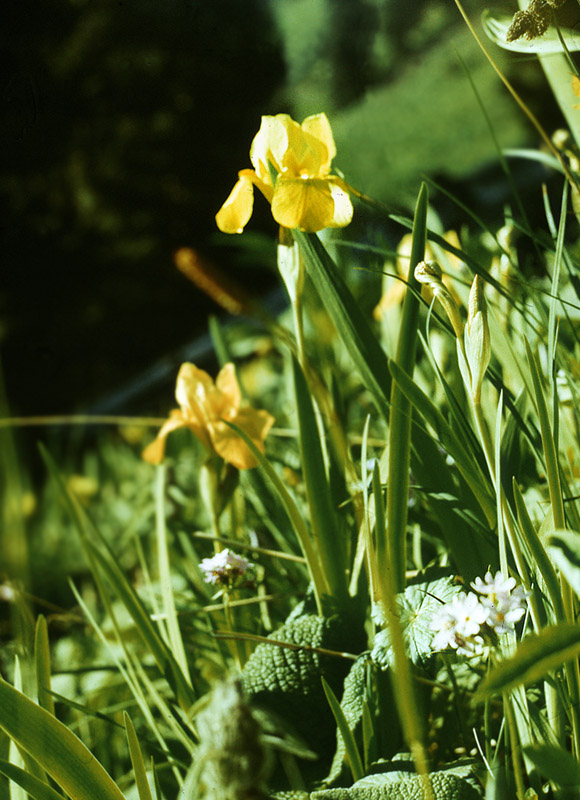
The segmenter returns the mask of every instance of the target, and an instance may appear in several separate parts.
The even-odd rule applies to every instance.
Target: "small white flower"
[[[433,650],[443,650],[449,647],[456,649],[458,653],[472,655],[483,652],[483,639],[479,634],[480,628],[487,620],[488,612],[474,593],[454,597],[450,603],[445,604],[431,622],[431,629],[436,632],[431,644]]]
[[[207,582],[215,585],[219,583],[224,584],[230,583],[234,578],[242,576],[253,564],[249,561],[226,548],[211,558],[206,558],[201,561],[199,565],[201,571],[205,573],[204,578]]]
[[[494,578],[488,570],[483,581],[478,577],[471,585],[474,589],[483,596],[480,601],[487,610],[487,623],[498,635],[514,631],[514,625],[525,615],[525,607],[524,602],[529,594],[520,586],[516,586],[516,580],[512,577],[505,578],[499,570]]]
[[[478,577],[470,584],[477,592],[488,596],[495,602],[497,598],[502,598],[509,597],[516,584],[515,578],[511,577],[505,578],[499,570],[494,578],[489,570],[485,576],[484,580]]]

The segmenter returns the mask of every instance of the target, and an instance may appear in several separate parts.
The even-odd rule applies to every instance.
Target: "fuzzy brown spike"
[[[516,12],[506,36],[507,42],[511,42],[521,38],[532,40],[541,37],[547,30],[551,21],[553,4],[552,5],[544,0],[533,0],[526,10]]]

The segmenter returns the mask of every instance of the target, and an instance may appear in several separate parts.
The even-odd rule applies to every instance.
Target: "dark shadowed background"
[[[144,391],[115,408],[116,393],[164,356],[172,363],[173,354],[206,330],[207,314],[218,309],[174,268],[172,257],[177,247],[190,246],[252,291],[266,294],[276,283],[273,260],[276,231],[265,204],[259,201],[247,237],[227,237],[216,232],[213,216],[230,191],[239,169],[249,166],[248,149],[263,114],[290,112],[298,119],[324,109],[330,117],[338,146],[337,164],[357,188],[401,209],[411,207],[422,173],[435,176],[495,215],[501,214],[505,189],[489,129],[465,72],[471,75],[503,147],[534,142],[524,121],[476,47],[452,3],[433,0],[96,0],[5,0],[0,15],[0,188],[2,195],[0,286],[0,357],[13,414],[61,413],[102,406],[121,413],[155,405]],[[509,67],[522,92],[549,115],[556,113],[543,92],[540,72],[529,62]],[[357,206],[354,236],[364,238],[369,213]],[[466,4],[476,15],[482,9],[474,3]],[[173,381],[173,373],[162,388],[166,394]]]

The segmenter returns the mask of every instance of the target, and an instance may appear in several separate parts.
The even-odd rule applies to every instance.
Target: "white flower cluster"
[[[204,574],[204,578],[206,582],[213,584],[231,585],[236,578],[243,576],[248,569],[254,565],[251,562],[227,548],[221,551],[211,558],[204,558],[199,565],[200,569]]]
[[[431,645],[433,650],[444,650],[452,647],[459,654],[472,656],[484,654],[487,645],[491,640],[490,633],[503,634],[514,631],[514,625],[525,615],[525,600],[528,594],[521,586],[516,587],[516,582],[513,577],[505,578],[499,570],[494,577],[488,570],[484,579],[478,578],[470,584],[476,593],[472,592],[455,597],[451,602],[443,605],[431,623],[431,628],[435,633]]]

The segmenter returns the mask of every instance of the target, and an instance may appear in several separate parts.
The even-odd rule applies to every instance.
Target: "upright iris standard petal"
[[[326,159],[322,158],[320,164],[321,171],[323,170],[330,171],[331,163],[336,155],[336,148],[331,128],[326,114],[322,113],[310,116],[304,120],[301,127],[306,132],[323,144],[326,150]]]
[[[315,232],[327,227],[343,227],[349,224],[352,218],[353,209],[346,184],[336,175],[331,174],[331,163],[337,151],[329,122],[324,113],[307,117],[301,126],[286,114],[262,117],[260,128],[251,145],[250,158],[254,169],[240,171],[239,179],[230,196],[215,218],[221,231],[232,233],[241,232],[251,215],[253,199],[252,186],[256,186],[271,204],[273,216],[280,225],[290,228],[299,228],[308,232]]]

